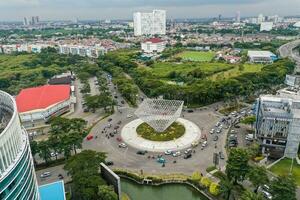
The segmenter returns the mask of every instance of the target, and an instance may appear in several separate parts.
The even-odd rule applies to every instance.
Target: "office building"
[[[134,19],[134,34],[135,36],[148,35],[156,35],[154,34],[161,35],[165,35],[166,33],[166,11],[164,10],[154,10],[150,13],[146,13],[138,12],[134,13],[133,17]]]
[[[23,25],[26,26],[28,26],[28,21],[26,17],[24,17],[23,21]]]
[[[37,129],[45,125],[45,123],[52,117],[59,116],[71,110],[71,105],[74,101],[71,95],[71,85],[46,85],[37,87],[24,89],[17,95],[16,100],[17,106],[20,116],[20,118],[24,127],[29,130]]]
[[[285,82],[285,84],[291,87],[294,87],[299,88],[300,84],[300,76],[298,75],[286,75]]]
[[[277,60],[277,56],[271,52],[269,51],[248,51],[248,57],[250,62],[255,63],[271,63],[276,60]]]
[[[18,199],[31,200],[40,200],[37,183],[29,142],[26,130],[22,128],[20,123],[15,100],[8,94],[0,90],[0,116],[1,120],[0,149],[0,200],[14,200]]]
[[[259,97],[257,106],[256,121],[256,137],[260,140],[262,149],[262,153],[270,156],[271,157],[278,158],[284,156],[291,158],[295,158],[298,154],[298,148],[300,140],[300,99],[299,92],[293,90],[285,89],[278,92],[278,95],[274,96],[270,95],[266,95]]]
[[[236,23],[240,23],[240,20],[241,16],[239,15],[241,15],[239,10],[238,12],[237,10],[235,21]]]
[[[260,25],[260,29],[261,33],[263,31],[271,31],[273,28],[273,22],[262,22]]]
[[[257,24],[260,24],[265,21],[265,16],[264,18],[263,14],[259,14],[257,20]]]

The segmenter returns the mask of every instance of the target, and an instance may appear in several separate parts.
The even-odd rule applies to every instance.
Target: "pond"
[[[140,185],[132,181],[125,179],[121,179],[121,184],[122,192],[125,192],[130,198],[130,200],[206,200],[208,199],[190,186],[181,184],[167,184],[159,186]]]

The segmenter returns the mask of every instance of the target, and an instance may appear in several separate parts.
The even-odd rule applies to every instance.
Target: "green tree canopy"
[[[273,197],[273,200],[281,200],[285,199],[292,200],[296,200],[296,187],[295,180],[290,176],[280,176],[271,181],[271,193]]]

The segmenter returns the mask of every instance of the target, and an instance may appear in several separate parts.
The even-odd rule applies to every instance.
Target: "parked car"
[[[45,172],[40,175],[41,178],[45,178],[51,176],[51,172]]]
[[[93,139],[93,135],[88,135],[87,138],[88,141]]]
[[[186,111],[189,113],[193,113],[195,111],[190,109]]]
[[[129,114],[128,113],[127,118],[129,118],[133,117],[133,115]]]
[[[264,186],[259,186],[258,191],[258,192],[262,193],[265,198],[269,200],[271,200],[273,197],[270,192],[270,187],[267,185],[262,185]]]
[[[147,152],[148,151],[140,150],[136,152],[138,153],[136,154],[141,155],[145,155]]]
[[[184,159],[188,159],[192,157],[192,154],[190,152],[189,154],[185,154],[184,157]]]
[[[114,162],[112,161],[106,161],[106,163],[104,163],[108,166],[110,166],[114,165]]]
[[[192,153],[192,149],[189,149],[185,150],[184,154],[188,154]]]
[[[122,142],[122,139],[119,137],[118,137],[115,139],[119,142]]]
[[[213,141],[217,141],[218,140],[218,136],[216,134],[213,139]]]
[[[56,157],[58,154],[58,152],[52,152],[50,153],[51,157]]]
[[[225,157],[222,151],[220,151],[219,154],[220,159],[225,159]]]
[[[111,122],[112,120],[112,118],[110,118],[109,117],[108,122]]]
[[[207,146],[207,141],[202,142],[202,145],[200,146],[205,147]]]
[[[58,178],[61,179],[63,179],[64,178],[62,174],[58,174]]]
[[[199,145],[199,141],[195,141],[193,142],[192,142],[191,146],[193,147],[197,147]]]
[[[210,134],[212,134],[216,131],[213,129],[212,129],[210,130]]]
[[[167,150],[163,153],[166,155],[171,155],[173,153],[172,150]]]
[[[123,100],[121,100],[121,104],[125,104],[125,101]]]
[[[121,148],[126,148],[128,146],[124,143],[120,143],[119,146]]]
[[[177,157],[181,155],[181,152],[179,151],[177,151],[172,154],[173,157]]]

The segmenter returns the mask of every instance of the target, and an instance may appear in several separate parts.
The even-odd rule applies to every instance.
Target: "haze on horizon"
[[[300,0],[0,0],[0,21],[22,21],[24,16],[40,16],[41,20],[56,20],[60,19],[65,20],[71,20],[76,18],[81,19],[132,19],[132,13],[136,11],[148,11],[154,9],[163,9],[167,10],[168,18],[192,18],[215,17],[220,14],[225,17],[233,17],[237,11],[240,11],[242,17],[249,16],[255,16],[261,13],[268,15],[273,15],[277,14],[283,16],[300,15]]]

